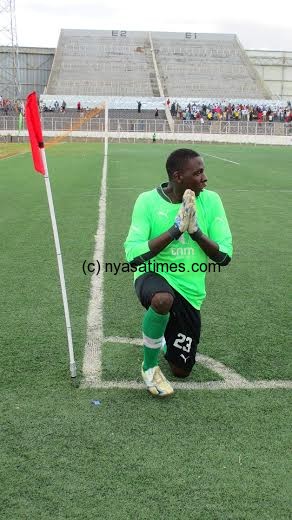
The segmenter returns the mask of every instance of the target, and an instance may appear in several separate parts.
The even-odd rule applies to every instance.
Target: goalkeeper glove
[[[188,232],[191,238],[195,241],[201,237],[203,233],[202,232],[199,228],[197,218],[197,214],[195,198],[194,196],[193,205],[190,212],[189,219]]]
[[[197,215],[195,199],[194,200],[193,205],[190,212],[188,229],[188,233],[191,235],[197,231],[198,229]]]
[[[184,193],[181,207],[175,219],[174,225],[169,231],[171,235],[174,239],[178,239],[184,231],[188,231],[190,215],[192,214],[194,203],[194,198],[195,196],[193,191],[189,189],[184,192]]]

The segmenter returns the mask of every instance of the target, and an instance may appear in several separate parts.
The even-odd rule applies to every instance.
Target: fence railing
[[[276,122],[254,122],[239,120],[241,121],[206,121],[202,123],[199,121],[192,121],[174,120],[174,133],[217,134],[261,135],[292,136],[292,123]],[[64,132],[80,131],[85,132],[104,132],[104,119],[94,117],[86,121],[82,121],[82,119],[53,117],[49,118],[42,118],[43,131]],[[131,119],[109,119],[109,125],[108,132],[122,133],[127,132],[140,133],[172,133],[167,120]],[[0,116],[0,131],[5,132],[9,135],[9,131],[18,131],[18,118],[13,116]]]

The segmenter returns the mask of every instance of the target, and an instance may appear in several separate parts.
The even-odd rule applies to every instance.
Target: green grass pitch
[[[291,420],[291,390],[177,391],[173,398],[162,402],[152,399],[145,391],[112,389],[77,389],[70,386],[66,337],[55,253],[43,177],[34,172],[27,145],[0,146],[1,255],[0,406],[0,475],[1,505],[5,520],[99,519],[108,520],[180,519],[211,520],[288,520],[290,491],[288,450]],[[290,147],[199,145],[190,146],[204,156],[209,187],[222,197],[234,237],[234,259],[223,272],[208,275],[206,301],[202,309],[203,328],[200,352],[222,362],[249,380],[292,380],[289,305],[291,261],[289,222],[292,187]],[[92,259],[96,229],[104,146],[99,143],[67,143],[47,149],[47,156],[63,257],[77,365],[81,370],[84,351],[90,280],[82,271],[82,261]],[[165,159],[174,148],[186,145],[109,144],[105,260],[116,263],[124,261],[123,244],[129,225],[132,208],[137,195],[165,180]],[[142,312],[134,293],[131,274],[104,276],[104,327],[106,336],[139,337]],[[126,379],[138,381],[142,352],[137,346],[105,343],[103,347],[103,377],[104,381]],[[191,379],[200,382],[221,378],[198,364]],[[96,407],[91,404],[91,399],[100,399],[101,405]],[[240,163],[226,162],[211,155]]]

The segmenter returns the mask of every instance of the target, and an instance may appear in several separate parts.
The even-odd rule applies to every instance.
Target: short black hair
[[[176,150],[171,153],[167,159],[166,164],[166,168],[169,178],[171,178],[174,172],[177,171],[182,170],[184,167],[186,162],[191,159],[200,156],[200,154],[191,149],[189,149],[181,148]]]

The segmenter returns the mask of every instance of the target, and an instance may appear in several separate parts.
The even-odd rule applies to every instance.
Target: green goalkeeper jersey
[[[152,259],[137,267],[134,275],[134,279],[149,271],[153,271],[164,277],[170,285],[197,309],[199,309],[206,295],[205,284],[206,269],[203,264],[208,265],[209,261],[208,257],[195,241],[194,242],[186,231],[178,240],[174,240],[164,249]],[[128,262],[150,251],[148,241],[157,237],[167,231],[173,224],[182,203],[171,203],[166,197],[162,189],[158,188],[141,194],[136,201],[133,212],[131,226],[125,244],[126,257]],[[232,256],[232,237],[222,202],[218,194],[204,189],[196,199],[198,225],[204,234],[218,244],[220,251]]]

